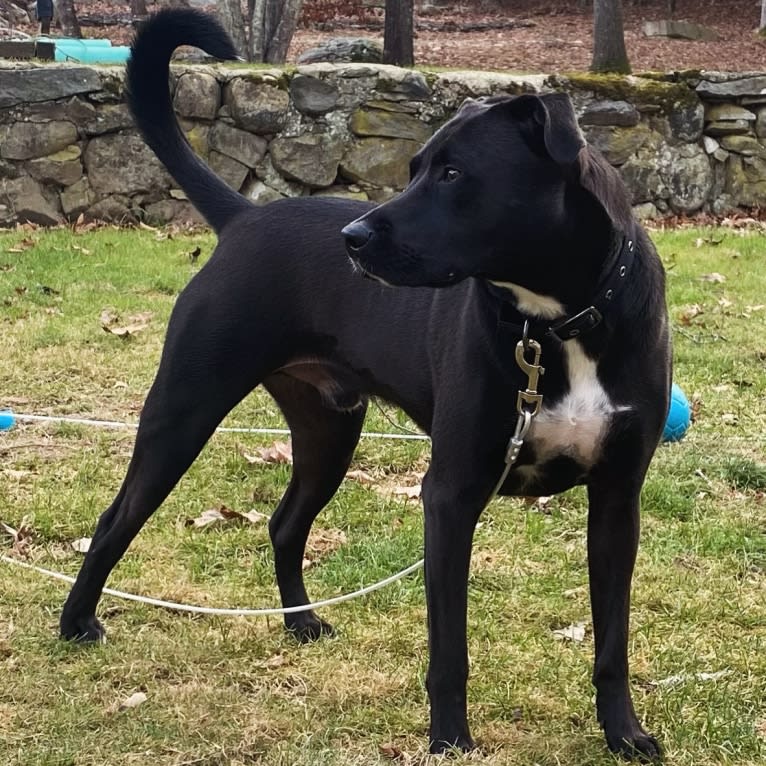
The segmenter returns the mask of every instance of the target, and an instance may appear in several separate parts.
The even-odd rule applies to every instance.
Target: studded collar
[[[626,285],[635,260],[635,241],[632,236],[624,236],[620,245],[604,269],[604,273],[591,300],[585,308],[566,317],[553,320],[534,319],[529,321],[529,333],[531,337],[551,336],[563,342],[574,339],[593,330],[601,324],[605,314]],[[509,329],[521,329],[518,320],[519,314],[524,315],[517,307],[507,301],[502,301],[498,323]]]

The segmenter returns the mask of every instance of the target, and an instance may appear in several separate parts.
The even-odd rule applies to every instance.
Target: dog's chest
[[[563,396],[548,404],[544,397],[541,411],[533,421],[527,440],[534,449],[536,465],[561,456],[572,458],[585,468],[591,467],[599,457],[608,426],[614,413],[623,409],[612,402],[598,377],[596,362],[587,356],[577,339],[563,344],[564,368],[569,386]]]

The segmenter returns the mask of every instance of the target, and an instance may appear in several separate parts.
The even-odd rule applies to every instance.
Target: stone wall
[[[473,72],[432,74],[380,65],[353,64],[343,65],[315,64],[290,71],[183,65],[174,66],[171,86],[180,122],[192,146],[228,183],[259,204],[284,196],[318,194],[384,200],[407,184],[409,158],[440,124],[449,118],[467,96],[565,90],[572,96],[584,132],[625,177],[640,217],[711,210],[715,213],[766,205],[766,74],[693,73],[636,77],[513,75]],[[48,225],[77,218],[156,223],[193,218],[192,207],[138,136],[123,100],[124,71],[120,68],[25,64],[0,64],[0,226],[26,220]]]

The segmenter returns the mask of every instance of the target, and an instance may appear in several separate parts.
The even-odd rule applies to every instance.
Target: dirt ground
[[[495,4],[451,2],[449,9],[418,13],[415,47],[417,65],[546,73],[588,69],[592,53],[592,14],[590,7],[580,10],[580,0],[497,0]],[[720,36],[718,42],[696,42],[645,37],[641,30],[643,21],[668,19],[667,0],[624,0],[626,45],[634,71],[693,69],[733,71],[766,71],[766,39],[756,36],[761,0],[677,0],[676,19],[693,21],[710,27]],[[299,53],[328,37],[363,36],[382,41],[382,27],[374,12],[367,14],[374,23],[360,28],[355,18],[341,18],[318,27],[315,23],[305,24],[309,16],[317,17],[316,9],[321,0],[305,0],[303,23],[296,34],[288,58],[293,63]],[[87,37],[108,37],[116,44],[128,44],[132,36],[127,3],[116,0],[81,0],[77,5],[79,15],[86,20],[82,30]],[[105,15],[118,24],[95,26],[87,22],[88,17]],[[484,27],[478,31],[458,31],[476,25]]]
[[[429,25],[447,24],[468,25],[484,22],[526,21],[534,25],[472,32],[418,30],[415,42],[416,64],[448,67],[549,73],[563,71],[588,69],[592,55],[592,13],[590,7],[580,12],[577,0],[554,0],[550,2],[535,2],[531,0],[504,0],[501,10],[477,13],[456,2],[452,10],[419,15],[418,20]],[[721,38],[716,42],[697,42],[646,37],[642,31],[643,21],[669,19],[666,0],[645,0],[640,4],[624,0],[626,47],[634,71],[693,69],[732,71],[766,71],[766,39],[756,36],[760,10],[755,0],[678,0],[675,18],[692,21],[712,28]],[[293,41],[290,58],[326,37],[358,34],[382,40],[382,31],[339,28],[332,32],[318,32],[306,29],[299,30]]]

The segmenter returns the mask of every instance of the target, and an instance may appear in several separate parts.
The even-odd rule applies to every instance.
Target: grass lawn
[[[337,637],[300,647],[281,630],[281,620],[189,616],[104,597],[99,612],[109,631],[108,645],[84,648],[57,641],[57,621],[68,586],[0,562],[0,764],[11,766],[242,765],[307,766],[425,762],[427,703],[423,681],[427,658],[423,582],[420,573],[363,599],[322,611],[338,629]],[[668,763],[680,766],[765,763],[766,747],[766,243],[763,233],[723,228],[652,233],[666,265],[675,342],[676,380],[694,401],[698,419],[683,443],[660,448],[645,486],[642,543],[635,577],[630,650],[634,697],[639,714],[666,747]],[[87,232],[19,230],[0,234],[0,324],[4,349],[0,373],[0,404],[21,413],[71,415],[135,422],[156,367],[173,298],[206,259],[213,237],[105,228]],[[581,488],[534,507],[514,499],[496,500],[485,513],[476,536],[470,590],[470,721],[482,751],[449,763],[544,765],[614,764],[595,721],[591,678],[592,650],[585,553],[586,498]],[[274,437],[219,433],[138,538],[109,580],[112,587],[182,602],[221,606],[277,605],[266,524],[231,522],[199,528],[186,523],[210,508],[271,513],[290,475],[286,464],[254,465],[246,459]],[[119,486],[130,455],[133,432],[72,425],[22,423],[0,435],[0,521],[27,530],[26,560],[74,575],[83,557],[70,544],[88,535]],[[315,600],[351,590],[404,568],[422,555],[422,524],[419,503],[379,490],[416,484],[428,457],[424,443],[362,440],[352,469],[372,475],[375,485],[349,479],[319,519],[306,577]],[[266,394],[254,393],[229,416],[226,426],[280,426],[282,422]],[[371,409],[367,428],[390,431],[407,420],[387,406]],[[553,631],[579,621],[587,626],[583,642],[556,640]],[[142,705],[120,711],[119,704],[139,691],[147,696]],[[13,556],[11,537],[0,531],[0,553]],[[103,323],[115,331],[134,326],[129,338],[103,330]]]

